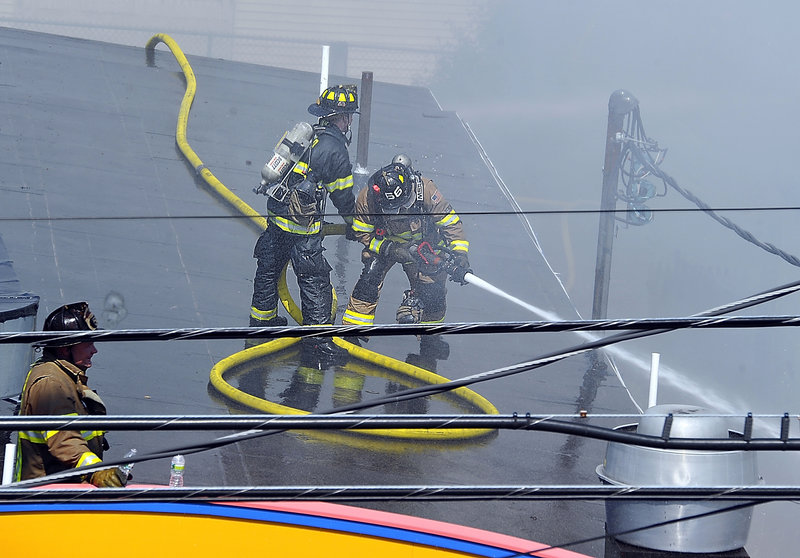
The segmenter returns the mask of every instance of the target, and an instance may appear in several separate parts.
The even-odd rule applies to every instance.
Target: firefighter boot
[[[250,316],[249,323],[249,327],[278,327],[287,326],[288,322],[287,318],[280,316],[276,316],[269,320],[263,320]]]
[[[307,337],[301,340],[301,351],[303,351],[303,358],[316,361],[321,365],[327,366],[344,364],[349,359],[349,354],[347,350],[336,345],[331,338]]]
[[[276,316],[269,320],[262,320],[255,318],[251,315],[249,321],[249,327],[278,327],[287,326],[288,322],[286,318],[281,316]],[[264,343],[270,340],[267,338],[247,338],[245,342],[244,348],[247,349]]]
[[[397,323],[404,324],[412,324],[419,323],[422,315],[423,308],[423,304],[420,298],[417,297],[413,290],[406,290],[401,304],[397,309],[396,318]]]

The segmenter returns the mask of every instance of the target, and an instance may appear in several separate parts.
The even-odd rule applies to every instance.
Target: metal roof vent
[[[664,450],[611,442],[607,446],[604,464],[597,466],[597,474],[603,482],[614,485],[698,487],[755,485],[759,483],[755,452],[729,451]],[[618,535],[614,538],[626,543],[646,548],[673,552],[706,553],[724,552],[742,548],[746,543],[753,509],[749,507]],[[609,534],[620,533],[676,519],[714,512],[738,504],[734,501],[644,500],[638,501],[606,500],[606,527]],[[724,417],[696,416],[713,412],[698,407],[681,405],[658,405],[648,409],[637,424],[625,425],[616,428],[654,436],[662,436],[666,415],[673,415],[670,438],[725,438],[734,435]]]

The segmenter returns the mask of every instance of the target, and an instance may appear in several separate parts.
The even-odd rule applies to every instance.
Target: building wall
[[[0,0],[0,25],[10,27],[142,47],[154,33],[167,33],[177,41],[185,53],[315,72],[320,71],[321,45],[331,45],[330,74],[359,78],[362,71],[373,71],[375,80],[409,85],[426,85],[457,48],[471,42],[489,6],[489,0],[406,0],[402,1],[372,0],[305,0],[298,2],[266,0],[42,0]]]

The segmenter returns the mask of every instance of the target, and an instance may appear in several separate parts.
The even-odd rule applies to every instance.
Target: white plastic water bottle
[[[174,455],[171,462],[169,485],[171,487],[182,487],[184,483],[183,477],[185,464],[185,459],[183,455]]]
[[[118,472],[121,479],[123,483],[126,483],[129,477],[129,475],[135,463],[127,463],[118,466]],[[137,450],[135,448],[131,448],[124,456],[124,459],[133,457],[137,454]]]

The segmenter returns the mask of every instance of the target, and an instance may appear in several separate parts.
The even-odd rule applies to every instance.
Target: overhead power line
[[[739,420],[743,434],[737,437],[705,438],[671,437],[672,414],[661,415],[665,420],[661,435],[655,436],[589,424],[589,420],[624,418],[636,421],[640,416],[623,415],[534,416],[530,414],[513,413],[502,415],[369,415],[357,414],[275,415],[225,416],[117,416],[39,417],[25,416],[0,418],[0,429],[15,430],[91,430],[95,429],[148,431],[249,429],[254,430],[365,430],[395,428],[434,429],[454,429],[471,428],[550,432],[659,449],[706,451],[777,451],[800,450],[800,438],[790,438],[789,433],[791,417],[787,412],[782,415],[694,415],[726,418],[734,428]],[[754,420],[780,422],[780,433],[777,437],[753,438],[752,433]],[[659,418],[656,413],[649,418]]]
[[[69,333],[48,331],[0,332],[0,344],[16,344],[29,343],[45,345],[48,341],[95,342],[157,341],[227,339],[273,339],[289,337],[378,336],[521,333],[534,333],[580,331],[618,331],[631,330],[648,331],[667,328],[671,330],[686,329],[725,329],[795,327],[800,326],[800,315],[782,315],[778,316],[739,316],[656,318],[630,318],[595,320],[521,321],[491,322],[462,322],[426,324],[330,325],[306,325],[270,327],[168,328],[152,329],[78,331]]]
[[[93,215],[79,216],[49,217],[0,217],[0,222],[56,222],[89,221],[128,221],[151,220],[232,220],[249,219],[249,216],[239,215],[201,215],[136,215],[102,216]],[[531,215],[596,215],[610,213],[632,213],[632,209],[621,208],[608,210],[598,209],[530,209],[471,211],[458,211],[459,216],[508,216]],[[655,213],[693,213],[713,211],[718,212],[744,212],[748,213],[771,212],[800,211],[800,206],[765,206],[725,207],[713,208],[706,206],[704,207],[672,208],[650,208]],[[339,213],[325,213],[322,217],[335,219],[339,217]],[[444,215],[444,213],[427,213],[424,215]],[[378,216],[378,214],[364,214],[370,216]],[[259,215],[265,219],[268,215]],[[417,215],[415,212],[407,215]]]

